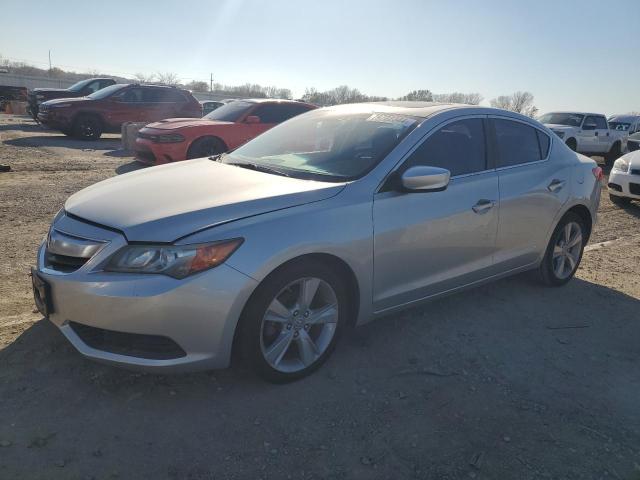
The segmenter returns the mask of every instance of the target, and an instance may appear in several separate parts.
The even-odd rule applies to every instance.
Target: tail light
[[[597,181],[601,183],[604,181],[604,173],[601,167],[596,167],[592,169],[592,172]]]

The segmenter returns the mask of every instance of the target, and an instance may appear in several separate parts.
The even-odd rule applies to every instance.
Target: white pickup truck
[[[612,163],[626,150],[626,132],[610,129],[605,115],[592,113],[574,112],[551,112],[541,116],[538,120],[552,130],[557,135],[573,150],[588,156],[603,156],[608,166]]]

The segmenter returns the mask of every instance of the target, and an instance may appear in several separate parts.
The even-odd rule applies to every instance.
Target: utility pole
[[[51,75],[52,66],[51,65],[51,50],[48,51],[49,61],[49,75]]]
[[[213,90],[213,75],[214,74],[210,73],[210,92],[214,91]]]

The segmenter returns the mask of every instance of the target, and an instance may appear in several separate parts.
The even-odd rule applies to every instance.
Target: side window
[[[309,108],[303,105],[290,104],[283,107],[283,115],[284,117],[282,121],[284,121],[306,112],[309,111]]]
[[[595,122],[597,126],[598,129],[608,129],[608,124],[605,117],[601,116],[597,116],[593,118],[595,118]]]
[[[259,106],[252,114],[260,117],[261,123],[274,124],[280,123],[301,113],[300,106],[287,104],[277,104],[267,104]],[[306,111],[305,107],[304,111]]]
[[[486,153],[484,127],[483,120],[478,118],[455,121],[443,127],[427,138],[411,155],[405,163],[406,168],[417,166],[433,166],[448,169],[453,176],[478,172],[486,170]]]
[[[158,103],[166,101],[164,98],[164,93],[163,89],[157,88],[146,88],[142,89],[142,101],[146,103]]]
[[[100,83],[99,89],[102,89],[107,87],[113,84],[112,81],[108,80],[101,80]]]
[[[541,131],[536,129],[536,131],[538,138],[539,146],[542,160],[548,156],[550,145],[550,137]]]
[[[541,160],[545,158],[543,144],[539,141],[538,130],[531,126],[515,121],[499,119],[493,120],[496,135],[498,162],[498,167],[503,167],[529,163]],[[546,148],[548,151],[548,144]]]
[[[139,103],[143,101],[143,93],[141,88],[127,88],[121,93],[113,96],[117,101],[125,103]]]
[[[84,90],[88,92],[87,94],[95,93],[97,91],[101,88],[100,86],[100,82],[98,81],[95,81],[91,82],[86,86]]]

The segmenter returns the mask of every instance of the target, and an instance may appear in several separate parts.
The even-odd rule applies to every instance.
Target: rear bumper
[[[186,159],[187,147],[187,142],[159,144],[147,139],[141,138],[137,138],[135,144],[135,158],[142,163],[153,165],[159,165]]]
[[[611,195],[640,200],[640,175],[634,175],[627,173],[620,172],[613,170],[610,173],[608,183],[608,190]]]

